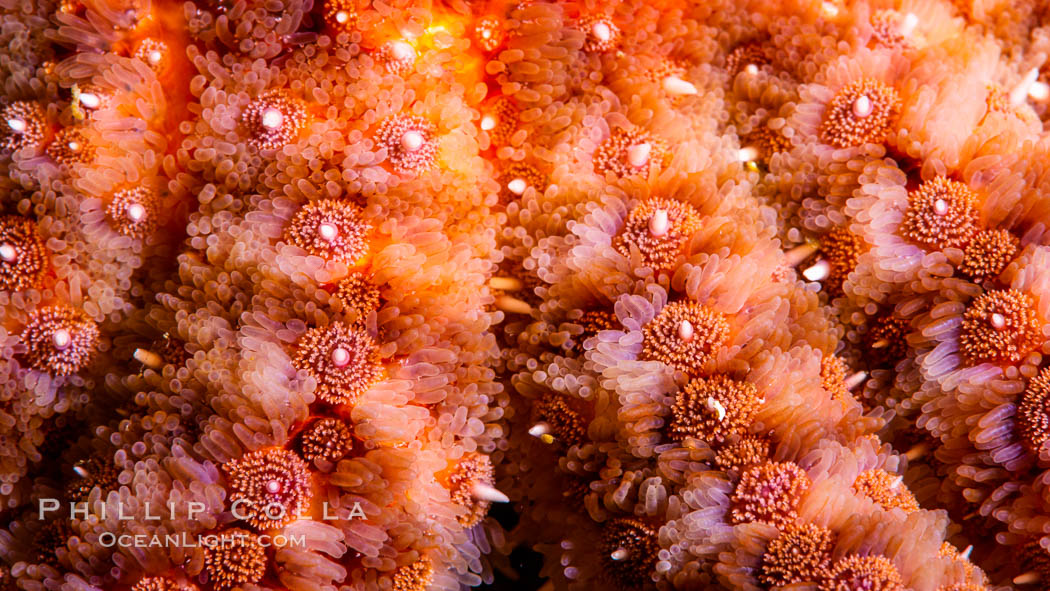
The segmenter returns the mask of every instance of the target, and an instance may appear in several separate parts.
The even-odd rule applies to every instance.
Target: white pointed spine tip
[[[681,340],[686,341],[691,341],[693,338],[695,333],[693,325],[687,320],[683,320],[679,325],[678,330],[678,336]]]
[[[873,113],[873,105],[871,99],[866,95],[862,95],[854,101],[852,108],[852,112],[855,117],[861,118],[865,118]]]
[[[991,317],[991,324],[995,329],[999,330],[1003,329],[1006,325],[1006,319],[1002,314],[998,313],[993,313]]]
[[[144,219],[146,214],[145,208],[142,204],[134,203],[127,208],[128,217],[131,221],[136,223],[140,222]]]
[[[93,109],[99,107],[101,103],[101,100],[97,94],[91,93],[83,93],[79,95],[79,102],[86,108]]]
[[[82,478],[86,478],[90,476],[90,473],[84,467],[80,466],[73,466],[73,470],[76,475]]]
[[[541,437],[545,435],[549,434],[551,429],[549,424],[545,422],[539,422],[529,428],[528,432],[531,436],[536,437]]]
[[[973,545],[968,545],[960,554],[960,558],[964,560],[968,560],[970,556],[973,549]]]
[[[871,348],[876,349],[881,349],[887,347],[890,343],[888,339],[880,339],[871,344]]]
[[[924,456],[930,450],[930,445],[926,443],[920,443],[911,447],[904,455],[909,461],[914,461]]]
[[[411,45],[403,41],[393,41],[390,47],[391,53],[395,59],[400,60],[409,61],[415,59],[415,51]]]
[[[836,17],[839,12],[839,8],[832,2],[826,1],[822,3],[822,11],[825,17],[832,18]]]
[[[510,192],[520,196],[524,193],[528,186],[525,180],[520,178],[516,178],[507,183],[507,188]]]
[[[628,164],[634,168],[642,168],[648,163],[652,147],[647,141],[642,143],[633,145],[627,148],[627,156]]]
[[[945,200],[941,199],[937,199],[934,203],[934,212],[938,215],[942,216],[946,214],[948,210],[948,206]]]
[[[507,295],[503,295],[496,299],[495,303],[497,308],[505,312],[526,315],[531,314],[533,308],[527,302]]]
[[[713,411],[716,413],[717,419],[719,422],[723,421],[726,415],[726,410],[724,406],[721,402],[712,397],[708,397],[706,401],[706,405],[708,409]]]
[[[271,107],[264,110],[261,119],[262,126],[268,129],[277,129],[283,124],[283,116],[279,109]]]
[[[268,493],[273,494],[278,494],[281,490],[281,485],[279,481],[275,480],[271,480],[266,483],[265,488]]]
[[[60,351],[66,349],[70,344],[72,339],[70,332],[66,329],[57,329],[52,335],[52,343],[55,348]]]
[[[1037,81],[1039,74],[1039,68],[1036,67],[1029,70],[1015,87],[1011,91],[1009,95],[1009,100],[1012,105],[1019,105],[1026,101],[1033,84]]]
[[[890,487],[891,490],[896,490],[901,484],[903,480],[903,476],[898,476],[891,482]]]
[[[510,501],[509,497],[494,487],[484,483],[478,482],[473,486],[472,491],[474,497],[479,500],[491,502],[506,503]]]
[[[669,223],[668,212],[663,209],[656,209],[653,213],[649,220],[648,227],[650,234],[656,237],[660,237],[666,234],[669,229]]]
[[[349,351],[342,347],[338,347],[332,350],[331,357],[332,363],[337,367],[344,367],[349,363],[350,359]]]
[[[345,10],[341,10],[336,13],[335,18],[336,22],[340,24],[346,24],[349,19],[349,15]]]
[[[674,96],[686,96],[695,95],[699,92],[695,85],[677,76],[670,75],[663,78],[663,87],[666,92]]]
[[[8,243],[2,243],[0,246],[0,260],[7,262],[13,262],[17,257],[17,250],[12,244]]]
[[[751,162],[757,160],[759,155],[758,151],[755,147],[751,146],[746,146],[738,150],[738,160],[742,162]]]
[[[821,259],[811,266],[802,271],[802,275],[809,281],[821,281],[827,278],[830,272],[830,265],[828,261],[824,259]]]
[[[819,250],[819,244],[814,241],[809,241],[791,249],[785,253],[785,263],[791,267],[795,267]]]
[[[863,383],[867,377],[867,373],[863,371],[858,371],[847,377],[845,381],[845,385],[847,390],[851,390]]]
[[[1031,585],[1039,582],[1041,578],[1038,572],[1034,571],[1029,571],[1016,577],[1011,581],[1016,585]]]
[[[402,135],[400,143],[403,150],[407,152],[413,152],[419,149],[424,144],[424,139],[421,133],[415,130],[411,130],[406,132]]]
[[[338,235],[338,229],[334,224],[328,223],[321,223],[318,227],[318,233],[323,240],[330,242],[336,239]]]
[[[919,23],[919,19],[917,15],[909,12],[905,16],[899,30],[901,35],[905,37],[911,36]]]
[[[612,34],[612,32],[608,24],[604,22],[597,22],[592,26],[591,31],[595,38],[603,42],[610,41]]]
[[[482,130],[487,131],[491,130],[495,128],[496,124],[495,118],[491,115],[486,114],[482,117],[481,121],[480,126]]]
[[[621,547],[612,552],[610,555],[611,558],[616,561],[621,561],[627,559],[629,555],[629,553],[626,549]]]
[[[27,126],[26,122],[22,119],[17,118],[13,118],[6,121],[10,129],[16,133],[20,133],[24,132]]]
[[[133,353],[133,358],[141,363],[145,366],[155,370],[161,368],[163,365],[163,359],[157,354],[151,351],[145,349],[137,348]]]
[[[511,277],[492,277],[488,283],[490,288],[505,291],[516,291],[520,290],[525,286],[521,280]]]

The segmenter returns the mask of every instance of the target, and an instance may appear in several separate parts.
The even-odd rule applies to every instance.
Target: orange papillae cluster
[[[284,237],[286,241],[306,251],[310,254],[329,260],[336,260],[353,264],[367,254],[369,249],[368,237],[373,226],[363,218],[362,210],[352,203],[342,200],[326,199],[306,204],[297,211],[285,230]]]
[[[1018,420],[1019,434],[1027,449],[1032,453],[1038,455],[1041,451],[1045,443],[1050,437],[1050,369],[1044,368],[1039,374],[1030,380],[1020,399],[1017,412]]]
[[[821,141],[837,148],[847,148],[871,143],[876,144],[883,142],[892,130],[899,115],[901,104],[899,96],[895,89],[877,80],[866,78],[855,81],[840,89],[828,106],[819,130]]]
[[[26,350],[24,357],[28,365],[38,371],[58,376],[66,376],[78,372],[90,362],[98,350],[100,338],[100,333],[97,323],[81,310],[68,306],[47,306],[35,310],[22,329],[20,340]]]
[[[614,245],[619,252],[626,257],[631,257],[634,251],[641,253],[643,264],[659,270],[671,268],[687,247],[689,239],[702,227],[701,216],[691,205],[672,199],[654,197],[637,204],[628,215],[621,234],[616,238]]]
[[[39,147],[47,137],[49,131],[48,126],[47,116],[43,108],[39,103],[31,101],[15,101],[5,107],[0,113],[0,150],[18,150],[28,147]]]
[[[902,484],[902,477],[888,472],[882,469],[873,469],[865,471],[858,475],[852,486],[855,493],[868,497],[876,503],[887,509],[898,508],[910,513],[919,510],[919,505],[912,492]]]
[[[921,245],[938,249],[965,247],[978,231],[979,213],[977,207],[977,197],[965,184],[943,177],[937,177],[922,184],[908,195],[908,207],[901,222],[900,234]]]
[[[304,461],[290,451],[277,448],[269,448],[249,453],[224,465],[231,494],[231,503],[237,505],[239,517],[260,530],[278,528],[298,518],[308,509],[312,495],[310,471]]]
[[[198,591],[199,587],[187,581],[178,581],[165,577],[143,577],[131,587],[131,591]]]
[[[88,164],[96,157],[96,147],[88,138],[82,130],[76,127],[66,127],[57,132],[46,150],[47,155],[58,164],[66,166],[71,166],[75,164]]]
[[[644,342],[640,358],[662,362],[677,370],[693,374],[698,373],[718,352],[729,337],[729,324],[724,315],[693,301],[670,302],[644,329]]]
[[[984,230],[977,233],[965,248],[964,256],[959,268],[962,273],[979,283],[994,278],[1000,274],[1014,257],[1019,247],[1019,241],[1008,229]]]
[[[291,364],[297,369],[304,372],[317,383],[316,392],[319,399],[330,404],[352,404],[382,378],[383,371],[374,342],[367,332],[349,326],[339,321],[327,326],[309,329],[299,340]]]
[[[33,287],[38,287],[42,281],[47,267],[47,250],[32,220],[19,216],[1,216],[0,221],[0,291],[18,291]]]
[[[822,582],[830,573],[832,553],[835,543],[835,534],[826,528],[814,524],[804,523],[793,523],[785,527],[778,536],[769,542],[763,555],[759,580],[770,588],[803,583]]]
[[[487,52],[492,52],[499,48],[504,42],[506,34],[502,20],[494,15],[488,15],[482,17],[477,20],[474,26],[474,36],[476,41],[481,49]]]
[[[164,70],[169,63],[170,59],[169,54],[170,50],[167,43],[162,40],[154,38],[146,38],[141,41],[135,49],[133,57],[143,62],[153,70],[158,71]]]
[[[346,32],[352,31],[357,25],[358,16],[356,4],[354,0],[324,0],[324,17],[325,23],[335,31]]]
[[[155,230],[159,212],[159,196],[153,191],[145,187],[140,186],[120,190],[113,194],[112,199],[106,210],[107,217],[118,233],[138,239],[142,239],[148,236]]]
[[[829,294],[833,297],[842,295],[842,287],[848,276],[854,269],[860,256],[866,249],[863,240],[847,228],[839,227],[820,238],[820,252],[826,257],[829,266],[827,278],[825,284]]]
[[[448,478],[449,494],[452,502],[466,511],[456,518],[463,527],[468,528],[475,526],[484,519],[489,509],[491,502],[484,493],[479,492],[479,487],[492,487],[494,480],[494,473],[492,464],[488,456],[483,454],[470,454],[457,461]]]
[[[409,564],[398,568],[393,574],[391,591],[426,591],[433,581],[434,575],[433,561],[426,557],[422,557]]]
[[[667,166],[672,156],[663,140],[638,130],[615,129],[610,137],[600,144],[593,157],[595,171],[603,175],[611,173],[617,176],[647,175],[654,170],[659,170]]]
[[[610,521],[603,526],[597,550],[601,557],[602,564],[608,575],[619,588],[628,589],[642,588],[650,583],[651,575],[660,546],[657,540],[657,532],[641,520],[630,518],[618,518]]]
[[[738,472],[748,467],[766,462],[769,458],[771,445],[769,440],[763,437],[750,435],[744,435],[734,442],[723,445],[716,454],[714,460],[715,466],[724,471],[728,472],[733,471]]]
[[[257,535],[241,528],[228,528],[217,533],[219,542],[206,547],[204,551],[204,569],[212,586],[220,591],[258,582],[265,574],[267,565],[266,548],[261,544]]]
[[[308,462],[335,462],[346,456],[353,448],[353,437],[352,426],[343,420],[332,418],[323,418],[315,421],[305,428],[300,436],[299,448],[301,456]]]
[[[379,309],[381,302],[380,288],[364,275],[354,274],[347,277],[339,282],[336,291],[333,295],[342,303],[346,312],[353,312],[359,320],[363,320],[370,313]]]
[[[579,29],[584,32],[585,38],[583,47],[584,51],[594,53],[604,53],[612,51],[618,46],[622,34],[620,29],[608,16],[594,15],[581,18],[578,25]]]
[[[743,435],[753,421],[762,401],[754,385],[722,374],[717,374],[708,378],[698,378],[690,381],[677,396],[671,408],[671,418],[667,433],[672,439],[680,440],[689,437],[707,441],[712,444],[722,444],[730,435]]]
[[[781,528],[793,522],[798,517],[796,509],[802,497],[810,486],[811,482],[805,471],[793,462],[768,462],[748,469],[743,472],[731,498],[731,506],[729,514],[733,523],[764,522]]]
[[[375,56],[378,62],[384,65],[386,70],[390,73],[399,76],[404,76],[413,70],[417,57],[417,53],[413,46],[406,42],[401,40],[393,40],[385,43],[377,49]]]
[[[906,588],[897,569],[891,561],[882,556],[868,556],[850,555],[839,560],[832,566],[829,577],[818,586],[820,591],[854,591],[860,589],[867,591],[905,591]]]
[[[431,168],[435,163],[437,152],[436,131],[435,126],[426,119],[419,116],[402,114],[387,118],[382,124],[376,134],[378,144],[386,150],[388,158],[397,172],[403,173],[420,174]]]
[[[302,101],[292,97],[284,90],[271,90],[262,94],[250,102],[244,109],[241,115],[241,121],[248,134],[248,143],[262,150],[276,150],[295,141],[306,124],[307,118],[307,111]]]
[[[831,355],[822,357],[820,374],[822,387],[834,400],[845,401],[852,399],[847,382],[848,376],[847,377],[848,366],[842,359],[834,355]]]
[[[746,70],[749,66],[753,66],[755,71],[760,67],[769,64],[771,60],[768,52],[766,48],[760,44],[756,43],[745,43],[736,47],[728,53],[725,59],[725,69],[730,78],[734,78],[742,71]]]
[[[1021,360],[1043,341],[1041,326],[1032,297],[1018,290],[1010,289],[987,292],[978,297],[968,305],[964,314],[959,339],[961,349],[968,359],[974,362],[987,361],[1001,363],[1015,363]]]
[[[544,397],[538,408],[539,418],[547,424],[555,439],[569,446],[574,445],[579,445],[586,441],[586,429],[587,421],[561,396],[551,394]]]

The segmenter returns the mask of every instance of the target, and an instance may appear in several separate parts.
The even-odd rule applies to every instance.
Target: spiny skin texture
[[[908,195],[908,208],[905,213],[900,230],[901,234],[918,243],[929,247],[941,249],[952,247],[960,248],[966,246],[977,231],[978,212],[977,207],[977,196],[963,183],[942,177],[937,177],[922,184]]]
[[[261,149],[268,150],[278,149],[294,140],[305,126],[307,115],[302,102],[290,96],[282,90],[272,90],[261,95],[248,104],[240,117],[249,137],[249,143]]]
[[[768,544],[765,552],[762,557],[762,564],[759,579],[762,583],[770,587],[774,587],[807,582],[820,582],[830,575],[831,555],[835,542],[835,536],[833,532],[819,525],[794,523],[790,525]]]
[[[792,523],[797,517],[796,507],[811,483],[807,475],[798,465],[791,462],[767,462],[744,471],[731,499],[731,518],[734,523],[743,523],[757,521],[771,524],[779,527]]]
[[[246,530],[235,528],[230,528],[217,533],[222,542],[206,549],[204,566],[212,585],[217,589],[230,589],[245,584],[258,582],[264,575],[267,562],[264,547],[259,543],[258,536]]]
[[[325,402],[332,404],[351,404],[382,378],[382,369],[377,356],[375,343],[367,333],[342,323],[337,323],[324,327],[312,328],[304,334],[297,344],[292,363],[294,367],[307,373],[317,382],[317,396]]]
[[[985,293],[977,298],[967,307],[960,332],[960,345],[967,358],[976,361],[986,360],[996,362],[1017,362],[1042,342],[1041,325],[1034,307],[1034,300],[1025,293],[1011,289]]]
[[[696,302],[683,301],[669,303],[645,328],[645,336],[641,357],[662,362],[678,370],[693,374],[697,373],[717,352],[728,337],[729,325],[723,315]],[[687,323],[688,328],[683,329],[683,323]]]
[[[301,248],[311,254],[322,258],[338,260],[353,264],[366,254],[369,248],[368,235],[372,228],[371,224],[364,220],[360,208],[345,201],[327,199],[307,204],[297,211],[285,231],[284,238],[290,243]]]
[[[900,477],[879,468],[862,472],[853,483],[852,487],[855,492],[865,496],[887,509],[898,508],[910,513],[918,510],[919,506],[914,496],[906,487],[902,485]]]
[[[743,434],[751,424],[760,405],[759,393],[754,385],[720,374],[707,378],[701,378],[690,381],[678,395],[671,409],[672,416],[668,434],[677,441],[689,437],[705,440],[713,445],[723,443],[729,435]]]
[[[39,371],[61,376],[73,374],[86,366],[94,357],[99,345],[100,332],[97,324],[82,311],[68,306],[51,306],[39,309],[31,316],[22,330],[20,339],[26,349],[25,358],[29,366]]]
[[[283,526],[305,513],[309,506],[312,494],[312,485],[309,469],[302,459],[291,452],[281,449],[268,449],[252,452],[239,459],[227,463],[224,467],[231,493],[231,503],[239,508],[238,514],[246,522],[259,529],[270,529]]]
[[[617,250],[625,257],[630,257],[635,249],[641,253],[643,264],[659,269],[670,269],[682,253],[693,234],[701,228],[700,216],[692,206],[675,200],[657,197],[641,202],[632,209],[625,222],[623,230],[614,243]]]
[[[828,105],[820,129],[821,140],[837,148],[846,148],[871,143],[881,143],[889,133],[896,122],[901,106],[901,99],[894,88],[874,79],[860,79],[840,89]]]
[[[7,291],[18,291],[31,287],[39,287],[47,268],[48,253],[43,241],[31,219],[18,216],[2,216],[0,220],[0,289]]]
[[[655,564],[656,552],[659,546],[656,540],[656,532],[642,521],[629,518],[622,518],[608,522],[603,528],[598,549],[608,576],[618,588],[629,589],[643,587],[650,579],[650,572]]]
[[[887,558],[880,556],[865,556],[851,555],[837,561],[832,567],[828,578],[820,584],[819,589],[823,591],[852,591],[858,589],[862,589],[874,591],[904,591],[905,587],[895,566]]]
[[[437,591],[548,584],[558,591],[807,588],[962,591],[1040,586],[1047,578],[1046,334],[1050,287],[1050,156],[1046,9],[1033,1],[529,2],[8,0],[0,12],[0,230],[0,302],[0,589],[129,590]],[[242,532],[242,541],[224,548],[105,545],[103,534],[206,536]],[[272,500],[307,509],[302,517],[235,516],[232,500]],[[36,504],[52,497],[87,505],[41,521]],[[274,533],[304,539],[302,545],[269,544]],[[68,311],[56,326],[43,321],[53,309]]]

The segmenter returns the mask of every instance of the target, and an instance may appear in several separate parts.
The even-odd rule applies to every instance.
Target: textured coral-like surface
[[[1050,588],[1050,167],[1049,9],[1034,0],[539,1],[215,0],[0,0],[0,590],[49,591],[409,591],[469,589],[773,589],[966,591]]]

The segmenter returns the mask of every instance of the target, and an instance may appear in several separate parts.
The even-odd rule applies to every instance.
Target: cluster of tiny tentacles
[[[0,0],[0,589],[71,591],[454,591],[472,587],[574,590],[767,589],[969,591],[1050,587],[1050,134],[1050,10],[1038,1],[836,0],[653,2],[286,0]]]

